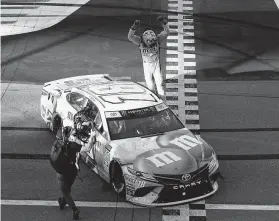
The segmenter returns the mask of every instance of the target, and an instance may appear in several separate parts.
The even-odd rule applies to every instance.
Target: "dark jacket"
[[[74,142],[68,142],[68,145],[66,146],[67,150],[67,154],[68,154],[70,160],[69,161],[69,169],[66,171],[69,171],[65,174],[63,175],[67,175],[71,176],[76,174],[77,173],[77,169],[75,165],[76,161],[76,153],[80,152],[80,150],[82,146]]]

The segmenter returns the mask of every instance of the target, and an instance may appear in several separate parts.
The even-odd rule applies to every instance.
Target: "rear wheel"
[[[116,192],[121,196],[125,196],[126,188],[125,181],[122,170],[119,164],[118,163],[114,163],[112,166],[111,171],[111,184],[115,192]]]

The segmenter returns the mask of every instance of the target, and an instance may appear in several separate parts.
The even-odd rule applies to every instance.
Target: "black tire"
[[[125,197],[126,193],[126,186],[125,181],[122,170],[119,164],[117,163],[113,163],[111,170],[111,185],[114,191],[120,195],[120,196]]]

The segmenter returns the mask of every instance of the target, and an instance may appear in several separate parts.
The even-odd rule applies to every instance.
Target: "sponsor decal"
[[[134,195],[135,190],[134,186],[135,180],[136,179],[135,176],[129,175],[126,174],[125,176],[126,192],[127,195],[132,195],[130,196]]]
[[[131,86],[116,86],[118,85],[114,83],[109,85],[108,84],[99,86],[94,88],[90,88],[90,90],[94,90],[94,92],[99,94],[100,95],[107,95],[109,93],[116,95],[119,95],[123,93],[141,93],[145,91],[141,88],[132,84],[129,85]]]
[[[108,144],[104,147],[109,151],[111,151],[112,147]]]
[[[156,108],[152,106],[153,107],[149,107],[137,109],[122,111],[120,111],[121,115],[124,117],[137,117],[148,116],[153,114],[157,112]]]
[[[136,189],[145,187],[146,183],[147,182],[137,179],[137,177],[136,176],[128,175],[126,173],[125,178],[126,188],[128,188],[132,191],[133,191],[132,195],[133,194],[134,194],[135,189],[136,191]]]
[[[145,56],[149,56],[156,55],[158,52],[158,48],[156,45],[155,47],[149,48],[142,48],[142,54]]]
[[[196,186],[202,183],[202,181],[200,180],[198,181],[192,182],[187,184],[174,186],[173,187],[174,190],[182,189],[185,190],[186,188]]]
[[[193,148],[199,144],[202,144],[202,142],[198,140],[194,137],[188,136],[190,135],[181,134],[181,133],[186,133],[184,132],[173,132],[165,135],[159,136],[158,136],[156,141],[159,146],[162,147],[169,147],[172,145],[177,148],[177,147],[187,151]],[[179,134],[181,135],[177,137],[178,133]]]
[[[156,105],[155,108],[156,108],[158,112],[169,108],[168,107],[166,104],[162,103],[163,104]]]
[[[109,172],[109,165],[110,153],[105,147],[104,155],[104,159],[103,163],[104,169],[106,172]]]
[[[183,176],[182,174],[181,181],[186,182],[190,180],[191,179],[191,175],[189,174],[184,174]]]
[[[136,178],[135,176],[129,175],[128,176],[126,173],[125,178],[126,185],[134,185]]]
[[[173,153],[169,151],[164,151],[166,152],[159,153],[154,155],[150,157],[147,157],[146,159],[152,162],[157,167],[165,166],[165,165],[178,161],[180,161],[182,158],[179,157]]]
[[[171,143],[180,147],[185,150],[188,150],[198,145],[198,144],[202,144],[203,143],[198,140],[188,135],[183,135],[170,141],[170,143]]]
[[[105,112],[105,113],[106,118],[121,118],[122,117],[120,113],[118,112]]]

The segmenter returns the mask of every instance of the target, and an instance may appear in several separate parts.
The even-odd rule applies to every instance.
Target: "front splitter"
[[[133,197],[129,199],[126,200],[130,202],[133,204],[144,207],[154,207],[169,206],[173,206],[188,203],[201,200],[206,198],[214,194],[218,191],[219,187],[218,183],[216,182],[211,186],[213,187],[213,191],[204,195],[197,197],[185,200],[178,201],[174,202],[166,203],[153,203],[159,196],[158,194],[154,194],[150,196],[150,200],[152,200],[153,201],[149,203],[147,198],[145,197]]]

